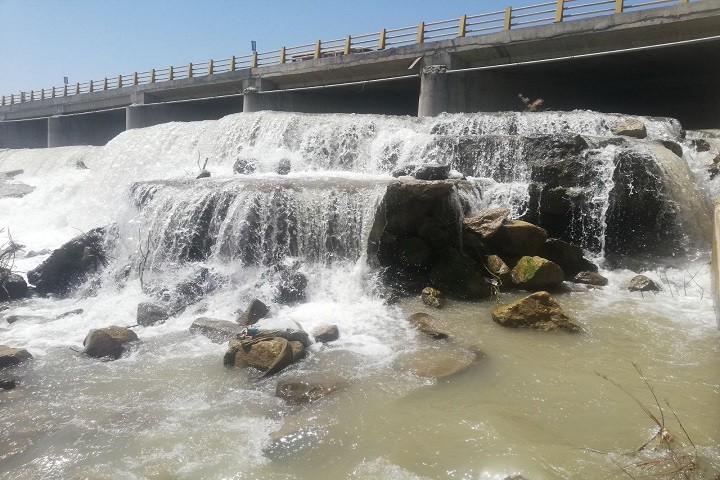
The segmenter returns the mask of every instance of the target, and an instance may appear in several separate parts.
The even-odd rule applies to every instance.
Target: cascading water
[[[621,392],[612,390],[593,373],[603,371],[622,384],[639,385],[629,361],[640,363],[689,428],[707,474],[720,472],[717,369],[720,365],[709,284],[706,247],[707,205],[695,183],[702,173],[686,144],[686,163],[658,142],[681,141],[681,126],[674,120],[645,118],[648,139],[620,141],[610,130],[622,116],[579,111],[445,115],[430,119],[368,115],[314,115],[264,112],[232,115],[216,121],[165,124],[123,133],[105,146],[0,151],[0,172],[24,170],[0,181],[0,225],[26,246],[13,268],[26,273],[66,240],[101,225],[117,224],[119,234],[107,268],[68,299],[36,298],[16,303],[0,315],[33,315],[12,324],[0,321],[0,343],[27,348],[36,358],[17,372],[20,387],[0,395],[0,478],[502,478],[518,472],[529,478],[623,478],[613,462],[648,439],[649,424]],[[503,330],[489,319],[494,302],[453,302],[438,314],[454,342],[437,346],[420,337],[403,318],[424,308],[414,297],[388,307],[378,295],[378,283],[365,258],[370,228],[393,171],[428,162],[448,164],[471,181],[460,193],[468,213],[506,204],[514,217],[540,222],[602,259],[608,248],[624,254],[620,230],[633,221],[620,215],[637,188],[652,188],[658,210],[646,222],[662,219],[673,226],[661,230],[677,259],[642,272],[632,272],[625,266],[605,271],[610,287],[560,295],[559,302],[589,330],[580,337]],[[299,410],[286,407],[274,395],[274,379],[255,381],[247,371],[222,368],[224,347],[187,331],[198,315],[232,320],[253,297],[269,303],[273,320],[295,320],[307,330],[335,323],[341,332],[337,343],[311,346],[310,357],[279,376],[342,377],[345,389]],[[162,324],[135,329],[142,342],[124,358],[105,364],[74,353],[90,328],[135,324],[137,306],[201,268],[207,268],[213,286],[202,298]],[[430,381],[397,368],[414,357],[462,347],[482,350],[486,357],[460,376]],[[296,305],[273,304],[277,280],[272,265],[293,262],[308,278],[307,301]],[[646,273],[664,284],[659,294],[631,295],[623,286],[634,273]],[[3,197],[4,185],[34,187],[25,197]],[[254,173],[235,175],[232,166],[240,157],[253,163]],[[645,183],[631,183],[627,174],[650,165]],[[272,443],[276,432],[299,433],[285,444]],[[206,158],[211,178],[194,179]],[[290,174],[276,174],[279,165],[289,160]],[[651,250],[654,237],[631,247]],[[520,295],[502,291],[501,304]],[[573,168],[562,171],[558,158]],[[81,308],[83,313],[58,317]]]

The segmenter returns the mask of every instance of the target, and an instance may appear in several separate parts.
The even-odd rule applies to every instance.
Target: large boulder
[[[570,280],[576,276],[579,272],[586,271],[595,272],[599,269],[596,265],[584,257],[584,252],[580,247],[556,238],[549,238],[541,247],[538,255],[556,264],[563,270],[566,279]]]
[[[26,349],[9,347],[4,345],[0,345],[0,368],[3,368],[19,364],[28,360],[32,358],[32,356]]]
[[[429,314],[420,312],[411,315],[408,319],[409,322],[422,333],[436,340],[448,338],[448,334],[440,330],[436,327],[437,319]]]
[[[491,238],[486,240],[488,247],[501,254],[512,256],[529,256],[538,255],[542,247],[545,243],[548,237],[547,230],[531,223],[520,220],[506,220],[495,232]]]
[[[83,342],[85,349],[84,353],[95,358],[105,358],[116,359],[120,358],[126,349],[125,344],[138,340],[137,335],[131,330],[125,327],[113,326],[103,328],[90,330]]]
[[[497,230],[501,227],[509,215],[510,211],[507,207],[496,207],[484,211],[473,217],[468,217],[463,219],[463,224],[465,228],[475,233],[484,239],[489,238],[494,235]]]
[[[149,326],[165,322],[171,315],[170,309],[166,306],[161,304],[150,302],[141,302],[137,308],[137,324],[143,326]]]
[[[612,132],[614,135],[625,136],[641,139],[647,138],[647,132],[646,125],[640,120],[630,118],[622,121],[617,124],[612,128]]]
[[[321,326],[312,331],[312,336],[316,342],[324,343],[328,343],[339,339],[339,330],[337,325],[324,325],[326,326]]]
[[[588,271],[583,271],[576,274],[572,281],[575,283],[597,286],[604,286],[608,285],[608,279],[596,272]]]
[[[268,376],[280,371],[292,363],[295,359],[291,345],[285,338],[279,337],[268,337],[270,338],[250,339],[232,339],[229,343],[229,348],[224,357],[224,364],[227,366],[250,367],[254,368],[263,372],[263,376]]]
[[[661,290],[659,286],[652,280],[644,275],[637,275],[632,278],[629,282],[628,286],[628,290],[635,292],[635,291],[644,292],[649,291],[656,292]]]
[[[442,250],[436,256],[437,263],[430,273],[430,283],[449,295],[461,298],[472,299],[486,298],[492,295],[491,283],[483,276],[483,267],[471,259],[463,252],[455,248],[450,247]]]
[[[544,289],[555,289],[562,283],[565,277],[561,268],[555,263],[543,258],[536,256],[523,256],[517,263],[511,272],[512,280],[519,288],[532,291]]]
[[[200,317],[193,321],[190,327],[190,331],[194,333],[199,333],[209,338],[214,342],[218,343],[222,343],[234,338],[243,333],[243,326],[234,322],[206,317]]]
[[[306,291],[308,283],[307,277],[294,266],[288,266],[280,264],[276,267],[279,277],[275,299],[279,304],[287,305],[304,302],[306,299]]]
[[[494,321],[503,326],[513,328],[530,328],[543,331],[561,330],[571,332],[577,332],[582,330],[581,326],[567,315],[548,292],[541,291],[532,294],[508,305],[495,307],[492,312],[492,317]]]
[[[71,240],[56,250],[41,264],[27,274],[28,280],[35,288],[38,293],[65,296],[85,281],[88,275],[95,272],[107,263],[106,254],[106,240],[108,233],[108,227],[101,227],[92,230]]]
[[[28,294],[28,286],[22,276],[12,273],[8,270],[0,268],[0,302],[20,299],[25,298]]]
[[[342,378],[316,379],[310,378],[303,378],[301,379],[289,379],[278,382],[276,389],[276,396],[282,399],[289,405],[295,406],[307,404],[318,400],[347,385],[347,381]]]
[[[266,317],[269,313],[269,308],[261,301],[257,299],[253,299],[243,313],[237,318],[237,323],[244,325],[253,325],[259,320]]]

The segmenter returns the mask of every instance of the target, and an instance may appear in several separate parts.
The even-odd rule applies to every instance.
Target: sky
[[[318,39],[327,40],[415,24],[504,9],[508,5],[519,6],[537,4],[537,0],[234,0],[0,0],[0,94],[10,94],[62,85],[64,75],[72,83],[93,80],[157,68],[250,54],[250,40],[256,40],[259,52],[273,50],[283,47],[310,43]]]

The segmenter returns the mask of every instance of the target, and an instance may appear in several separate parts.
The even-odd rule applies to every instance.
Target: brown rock
[[[267,317],[270,309],[263,302],[257,299],[253,299],[250,303],[247,309],[237,318],[237,322],[241,325],[252,325],[261,319]]]
[[[83,343],[85,347],[84,353],[93,358],[102,358],[119,359],[122,355],[124,351],[123,345],[108,333],[100,329],[96,330],[90,330]]]
[[[562,330],[570,332],[577,332],[582,330],[581,326],[565,314],[561,308],[549,293],[545,291],[541,291],[532,294],[508,305],[496,307],[492,312],[493,320],[503,326],[513,328],[532,328],[537,330],[546,331]]]
[[[33,357],[26,349],[9,347],[8,346],[0,345],[0,368],[6,367],[19,364],[23,362]]]
[[[627,119],[617,124],[612,130],[613,135],[627,136],[642,139],[646,138],[647,132],[645,124],[637,119]]]
[[[519,220],[514,220],[510,221],[506,221],[495,233],[488,245],[493,248],[499,253],[514,256],[537,255],[541,248],[545,243],[548,237],[547,230],[530,223]]]
[[[421,377],[437,379],[451,376],[466,370],[474,363],[483,356],[477,352],[471,350],[455,348],[431,348],[419,352],[415,352],[404,356],[398,359],[394,364],[394,368],[400,371],[409,372]]]
[[[500,283],[500,285],[504,287],[513,286],[511,270],[503,260],[498,255],[490,255],[485,258],[485,263],[488,270]]]
[[[598,286],[606,286],[608,283],[608,279],[601,275],[595,272],[584,271],[586,272],[580,272],[571,280],[575,283],[577,283]]]
[[[138,340],[138,336],[133,330],[123,327],[113,325],[111,326],[100,329],[101,330],[108,334],[119,343],[125,343]]]
[[[506,207],[497,207],[483,211],[477,216],[465,218],[463,221],[464,227],[479,235],[484,239],[493,236],[507,218],[510,212],[510,210]]]
[[[656,292],[661,290],[660,288],[654,281],[643,275],[637,275],[631,279],[628,285],[628,291],[639,291],[641,292],[650,291]]]
[[[315,379],[293,379],[283,380],[278,383],[276,387],[276,396],[282,399],[289,405],[302,405],[316,401],[345,386],[347,382],[344,378],[319,380]]]
[[[421,298],[424,304],[431,307],[436,308],[442,308],[445,303],[444,297],[440,291],[431,287],[425,287],[421,293]]]
[[[326,343],[334,341],[339,338],[339,331],[337,325],[327,325],[319,327],[312,332],[312,334],[316,342]]]
[[[305,357],[306,353],[306,349],[302,342],[298,341],[289,341],[292,350],[293,356],[293,361],[299,360]]]
[[[272,338],[252,339],[234,339],[229,342],[229,349],[225,357],[225,363],[237,366],[246,367],[253,367],[263,372],[263,376],[268,376],[278,372],[292,363],[294,360],[293,350],[291,344],[285,339],[281,337],[270,337]]]
[[[520,288],[533,291],[543,289],[553,289],[558,287],[564,280],[564,274],[561,268],[555,263],[543,258],[535,256],[533,257],[525,256],[518,261],[511,273],[513,282]]]
[[[437,320],[430,315],[421,312],[411,315],[407,320],[414,325],[419,330],[426,335],[434,339],[444,339],[448,337],[448,334],[439,330],[433,325]]]

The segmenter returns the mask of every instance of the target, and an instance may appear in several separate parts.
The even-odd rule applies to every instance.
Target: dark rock
[[[84,341],[85,353],[89,356],[96,358],[104,358],[117,359],[121,357],[124,351],[122,344],[116,340],[110,335],[108,333],[101,330],[91,330],[86,337]]]
[[[345,379],[326,379],[322,380],[310,379],[289,379],[278,382],[276,389],[276,396],[282,399],[289,405],[295,406],[308,404],[318,400],[343,387],[348,383]]]
[[[88,168],[84,162],[85,161],[79,160],[78,160],[75,165],[76,170],[77,169],[82,170],[88,169]]]
[[[312,332],[312,334],[316,342],[326,343],[338,340],[339,336],[339,328],[335,325],[327,325],[319,327]]]
[[[582,330],[581,326],[565,314],[561,308],[547,291],[539,291],[508,305],[496,307],[492,312],[493,320],[503,326],[513,328],[519,328],[524,327],[544,331],[562,330],[570,332],[577,332]]]
[[[261,301],[257,299],[253,299],[250,303],[247,309],[237,318],[237,322],[241,325],[253,325],[259,320],[266,317],[269,313],[269,308]]]
[[[13,178],[24,173],[24,169],[15,169],[17,170],[13,170],[0,172],[0,178]]]
[[[4,345],[0,345],[0,368],[4,368],[10,366],[16,365],[26,361],[32,358],[32,356],[26,349],[9,347]]]
[[[418,169],[418,165],[410,164],[392,171],[392,176],[396,178],[403,176],[412,176],[417,169]]]
[[[55,318],[56,320],[64,318],[71,316],[78,315],[84,313],[84,309],[78,308],[80,309],[76,309],[66,312],[65,312],[59,315]]]
[[[408,321],[422,333],[436,340],[448,338],[448,334],[436,328],[435,324],[438,320],[426,313],[419,312],[408,317]]]
[[[637,275],[631,279],[628,285],[628,291],[635,291],[644,292],[648,291],[657,292],[661,290],[661,289],[654,281],[647,277],[643,275]]]
[[[486,240],[486,244],[490,249],[505,255],[516,256],[531,256],[538,255],[542,246],[544,245],[547,239],[547,230],[527,222],[519,220],[505,221],[496,231],[492,238]]]
[[[0,269],[0,302],[20,299],[25,298],[28,294],[28,288],[27,284],[22,276],[10,272],[4,269]]]
[[[31,315],[10,315],[5,318],[8,324],[12,324],[17,322],[40,321],[44,321],[49,319],[43,316]]]
[[[455,348],[449,348],[444,345],[442,349],[434,348],[430,348],[402,356],[395,361],[394,368],[400,371],[408,372],[421,377],[435,379],[446,378],[460,373],[466,370],[484,356],[480,352],[467,349]]]
[[[536,256],[523,256],[516,264],[512,270],[511,275],[513,281],[519,288],[532,291],[544,289],[556,289],[563,281],[565,277],[561,268],[556,264],[546,259]]]
[[[243,333],[243,326],[240,325],[234,322],[204,317],[200,317],[193,321],[190,327],[191,332],[199,333],[209,338],[216,343],[223,343]]]
[[[690,141],[692,148],[696,150],[696,151],[700,153],[710,151],[711,147],[710,143],[706,140],[701,138],[697,138],[699,139],[694,139]]]
[[[579,272],[586,271],[595,272],[599,269],[597,266],[585,258],[582,248],[559,239],[551,238],[544,243],[539,250],[538,255],[560,266],[568,280],[573,279]]]
[[[505,262],[497,255],[490,255],[486,257],[485,264],[489,273],[498,280],[500,286],[505,287],[512,287],[513,285],[511,270]]]
[[[251,367],[262,371],[264,376],[268,376],[280,371],[289,365],[294,361],[294,357],[292,348],[289,342],[285,338],[279,337],[270,337],[272,338],[250,339],[232,339],[229,343],[229,349],[226,353],[224,359],[225,366]]]
[[[471,299],[486,298],[490,296],[492,292],[490,284],[482,274],[483,267],[455,248],[447,248],[436,254],[437,262],[430,274],[430,283],[437,286],[440,290],[457,297]]]
[[[290,159],[286,158],[282,158],[279,162],[277,167],[276,172],[281,175],[286,175],[290,173],[291,169],[291,163]]]
[[[151,302],[142,302],[138,304],[137,311],[137,324],[143,326],[151,326],[159,323],[163,323],[172,316],[169,308],[163,305]]]
[[[466,218],[462,221],[465,228],[477,234],[484,239],[492,237],[503,224],[511,211],[506,207],[496,207],[484,211],[473,217]]]
[[[196,178],[196,179],[209,178],[211,177],[211,173],[207,170],[202,170],[198,175]]]
[[[626,119],[612,128],[612,132],[614,135],[634,137],[634,138],[643,139],[647,137],[647,132],[645,124],[639,120],[635,119]]]
[[[305,275],[294,268],[282,265],[278,266],[279,280],[277,287],[276,302],[287,305],[306,301],[306,290],[308,281]]]
[[[11,390],[15,388],[16,386],[16,382],[13,378],[9,380],[0,380],[0,390]]]
[[[426,164],[418,167],[413,174],[414,178],[421,180],[431,181],[448,179],[450,171],[450,165],[440,165]]]
[[[90,231],[71,240],[56,250],[41,264],[27,274],[29,283],[35,286],[36,291],[41,294],[51,294],[59,296],[65,296],[86,280],[88,275],[95,272],[107,264],[106,255],[106,242],[108,235],[108,227],[101,227]]]
[[[428,306],[435,308],[442,308],[445,303],[445,299],[440,291],[431,287],[425,287],[421,293],[421,298],[423,303]]]
[[[244,174],[244,175],[253,173],[256,169],[257,160],[252,158],[239,158],[235,163],[233,167],[233,172],[237,174]]]
[[[606,286],[608,283],[608,279],[596,272],[588,271],[584,271],[576,274],[572,281],[575,283],[577,283],[598,286]]]
[[[478,264],[483,264],[485,257],[487,254],[487,249],[485,245],[478,235],[464,227],[462,235],[462,247],[464,252],[474,261]]]
[[[206,294],[212,292],[216,286],[208,268],[204,267],[200,267],[193,272],[186,280],[176,285],[171,295],[171,300],[174,305],[173,311],[180,310],[196,302]]]
[[[681,145],[676,142],[668,140],[660,140],[661,144],[666,148],[671,151],[676,155],[679,157],[683,157],[683,149]]]

